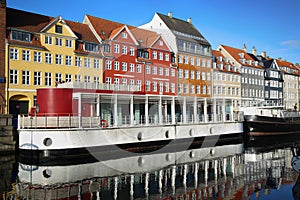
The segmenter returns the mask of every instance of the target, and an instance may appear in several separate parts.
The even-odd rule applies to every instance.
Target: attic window
[[[122,38],[127,38],[127,33],[125,32],[122,33]]]
[[[17,31],[13,30],[11,34],[11,38],[14,40],[24,41],[27,42],[31,42],[31,34],[29,33],[24,32],[20,31]]]
[[[62,26],[60,25],[55,25],[55,32],[58,33],[62,34]]]
[[[160,47],[161,46],[163,46],[163,41],[161,39],[159,42]]]

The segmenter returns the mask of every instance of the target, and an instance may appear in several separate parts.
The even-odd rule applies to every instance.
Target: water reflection
[[[82,163],[65,164],[67,162],[46,162],[40,160],[33,163],[27,162],[20,162],[18,166],[18,180],[15,186],[15,194],[11,194],[10,198],[31,199],[166,199],[205,199],[209,198],[218,199],[254,199],[268,195],[272,195],[274,190],[279,191],[286,186],[290,187],[290,193],[280,192],[287,199],[292,199],[292,187],[297,178],[297,173],[292,170],[291,163],[292,156],[288,142],[279,147],[246,144],[240,142],[238,143],[174,152],[139,154],[135,156],[115,158],[113,154],[114,159],[107,159],[100,161],[88,159]]]

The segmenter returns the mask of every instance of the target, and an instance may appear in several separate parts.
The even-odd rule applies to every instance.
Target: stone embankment
[[[14,136],[13,120],[13,116],[11,115],[0,114],[0,155],[1,153],[14,152],[15,150],[15,146],[16,142]]]

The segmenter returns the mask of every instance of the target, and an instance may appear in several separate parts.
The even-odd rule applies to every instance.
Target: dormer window
[[[244,53],[239,53],[240,58],[244,58]]]
[[[104,44],[102,48],[103,48],[103,52],[111,53],[110,52],[110,45],[108,44]]]
[[[14,29],[11,33],[11,39],[16,40],[27,42],[31,42],[31,34],[26,32],[20,31],[15,31]]]
[[[55,32],[58,33],[62,34],[62,26],[60,25],[55,25]]]
[[[149,52],[147,50],[143,49],[138,49],[137,52],[137,56],[140,58],[144,58],[149,59]]]
[[[99,45],[97,44],[89,43],[85,43],[84,46],[85,51],[94,52],[99,52]]]

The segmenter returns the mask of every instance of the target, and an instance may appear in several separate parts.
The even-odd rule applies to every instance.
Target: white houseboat
[[[80,87],[73,83],[69,84],[63,84],[57,88],[41,88],[37,90],[37,106],[31,110],[30,115],[19,115],[18,120],[19,146],[21,153],[27,153],[38,152],[48,156],[58,154],[58,155],[67,154],[83,150],[90,150],[94,148],[113,146],[124,148],[131,148],[162,144],[167,144],[174,141],[178,142],[183,141],[192,143],[195,139],[204,138],[213,138],[215,139],[241,136],[243,132],[243,114],[233,111],[234,100],[220,100],[222,101],[195,98],[159,95],[147,95],[140,92],[130,90],[130,88],[126,91],[116,91],[117,89],[102,88],[92,89],[91,83],[85,83],[84,87]]]

